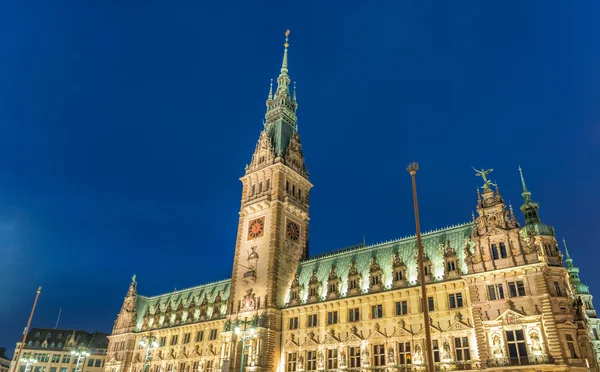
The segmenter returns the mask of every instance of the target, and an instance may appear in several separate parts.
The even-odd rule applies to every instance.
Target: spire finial
[[[296,83],[294,80],[293,96],[293,99],[295,103],[296,101]]]
[[[519,170],[522,183],[523,193],[529,193],[529,191],[527,189],[526,185],[522,171],[522,169],[519,164],[518,168]]]
[[[272,100],[273,96],[272,92],[273,84],[273,79],[271,79],[270,82],[270,87],[268,96],[268,100]]]
[[[565,250],[565,252],[567,260],[570,260],[571,259],[569,254],[566,242],[566,240],[563,236],[563,243]]]
[[[288,69],[288,50],[289,44],[288,42],[289,38],[290,30],[288,29],[285,34],[286,40],[284,44],[284,54],[282,63],[281,74],[286,75],[287,75]]]
[[[510,201],[509,202],[509,208],[511,216],[512,217],[514,218],[514,213],[512,205]]]
[[[473,209],[472,211],[472,219],[473,223],[475,221],[475,217]]]

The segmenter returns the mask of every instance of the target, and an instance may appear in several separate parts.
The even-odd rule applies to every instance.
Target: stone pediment
[[[188,358],[188,356],[185,349],[181,351],[177,356],[178,359],[184,359]]]
[[[508,309],[495,319],[491,321],[483,322],[492,325],[509,325],[525,323],[530,323],[538,321],[542,315],[538,315],[528,316],[524,315],[518,311],[510,309]]]
[[[311,337],[308,337],[306,341],[301,345],[303,348],[310,347],[315,347],[319,345],[320,344]]]
[[[197,345],[192,353],[192,357],[200,357],[202,355],[201,351],[200,351],[198,346]]]
[[[360,342],[364,339],[355,333],[349,333],[348,337],[343,341],[345,343]]]
[[[372,340],[376,339],[387,338],[386,334],[385,334],[381,332],[379,324],[376,323],[373,330],[371,332],[367,337],[368,340]]]
[[[298,348],[299,346],[299,344],[294,340],[293,339],[288,339],[284,345],[284,348]]]
[[[461,321],[456,321],[445,331],[464,331],[471,330],[472,328],[470,325]]]
[[[211,344],[210,347],[207,348],[207,353],[205,353],[209,356],[216,356],[216,353],[214,347],[213,348]]]
[[[341,342],[339,338],[335,336],[335,334],[332,329],[330,332],[328,332],[325,338],[322,343],[325,344],[336,344]]]
[[[108,362],[108,364],[115,364],[119,363],[118,361],[115,357],[114,355]]]
[[[409,330],[405,328],[405,324],[403,321],[398,323],[399,327],[397,329],[395,326],[394,331],[390,337],[400,337],[411,336],[412,334],[413,333]]]

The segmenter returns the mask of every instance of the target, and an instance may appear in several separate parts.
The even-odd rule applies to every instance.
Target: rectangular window
[[[101,367],[102,365],[102,359],[96,359],[95,362],[95,367]]]
[[[498,284],[494,285],[488,285],[488,299],[492,301],[499,299],[504,299],[504,293],[502,284]]]
[[[297,317],[293,317],[289,319],[289,329],[292,330],[298,329],[299,323],[299,318]]]
[[[63,358],[62,363],[70,363],[70,354],[67,354],[63,355]]]
[[[508,282],[509,292],[510,297],[520,297],[525,296],[525,291],[523,281],[517,281],[513,282]]]
[[[164,336],[160,338],[160,346],[163,347],[166,345],[166,336]]]
[[[183,340],[183,344],[186,344],[190,342],[191,333],[185,333],[184,336]]]
[[[468,343],[468,338],[466,337],[458,337],[454,339],[455,343],[456,361],[467,361],[471,359],[470,356],[470,351]]]
[[[338,350],[336,349],[328,349],[327,352],[327,369],[332,370],[336,370],[338,367]]]
[[[213,329],[211,330],[210,331],[209,340],[215,340],[217,339],[218,331],[217,329]]]
[[[88,362],[88,367],[93,367],[94,361],[94,359],[89,359]]]
[[[428,297],[428,307],[429,311],[434,311],[434,298],[432,297]]]
[[[349,289],[356,289],[358,288],[358,284],[357,279],[352,279],[350,280],[349,281]]]
[[[328,325],[337,324],[338,322],[338,313],[337,311],[327,312],[327,323]]]
[[[396,270],[394,273],[394,281],[401,281],[403,278],[403,274],[402,270]]]
[[[360,320],[359,312],[359,308],[351,308],[353,309],[349,309],[348,316],[348,321],[351,322],[355,322]]]
[[[199,362],[198,361],[194,361],[193,363],[192,361],[192,372],[199,372],[198,370],[199,366]]]
[[[405,315],[408,313],[407,305],[407,301],[400,301],[395,303],[396,316]]]
[[[575,345],[573,337],[569,334],[566,335],[567,345],[572,359],[573,358],[578,358],[575,347]]]
[[[189,372],[189,370],[187,368],[187,363],[183,362],[179,364],[179,369],[178,367],[177,371],[182,372]]]
[[[178,335],[173,335],[171,341],[170,345],[177,345],[178,341]]]
[[[213,360],[207,360],[205,364],[205,368],[207,372],[211,372],[213,369]]]
[[[554,287],[556,295],[557,296],[562,296],[562,293],[558,282],[556,281],[554,281]]]
[[[440,354],[439,349],[438,340],[432,340],[434,362],[439,363],[440,361]]]
[[[360,368],[361,366],[360,351],[360,347],[349,347],[349,356],[350,368]]]
[[[68,368],[66,367],[62,367],[61,369],[60,367],[60,372],[68,372]]]
[[[287,362],[287,372],[294,372],[296,371],[297,359],[297,353],[293,352],[295,353],[288,353]]]
[[[402,342],[398,344],[399,356],[399,364],[401,365],[412,364],[411,346],[410,342]]]
[[[317,351],[307,351],[306,366],[306,370],[311,371],[316,370]]]
[[[166,371],[168,372],[172,372],[173,370],[173,364],[170,363],[166,365]]]
[[[499,243],[500,249],[500,254],[501,258],[507,258],[507,252],[506,248],[505,243],[501,242]]]
[[[379,305],[373,305],[372,308],[372,319],[382,318],[383,316],[383,309],[381,304],[377,304]]]
[[[52,363],[59,363],[60,361],[60,354],[53,354],[52,359]]]
[[[373,362],[375,367],[380,367],[385,365],[385,350],[384,345],[373,345]]]
[[[527,349],[526,344],[524,338],[524,334],[523,330],[511,330],[505,332],[509,354],[510,359],[512,364],[521,364],[528,361],[527,354]]]
[[[50,372],[56,372],[57,368],[58,367],[51,367],[50,370]]]
[[[318,321],[317,314],[311,314],[309,315],[308,316],[308,327],[315,327],[318,325]]]
[[[196,335],[196,342],[202,342],[203,340],[203,333],[205,332],[201,331],[198,331]]]
[[[463,306],[463,302],[462,295],[461,293],[457,293],[455,294],[450,294],[449,297],[449,306],[451,309],[458,308],[462,308]]]
[[[492,244],[491,248],[492,252],[492,256],[493,260],[498,260],[499,258],[498,249],[496,244]]]

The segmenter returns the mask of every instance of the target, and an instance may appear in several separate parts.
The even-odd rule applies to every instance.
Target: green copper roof
[[[342,297],[347,291],[347,279],[350,266],[353,261],[363,280],[363,289],[368,289],[368,279],[371,259],[374,255],[383,272],[383,278],[386,288],[392,285],[392,258],[396,251],[407,266],[407,276],[410,283],[415,283],[417,276],[417,264],[415,257],[417,245],[415,236],[400,239],[359,248],[352,249],[312,258],[300,263],[297,273],[300,285],[304,288],[300,298],[306,301],[308,284],[314,270],[321,285],[321,290],[326,291],[328,276],[333,265],[337,276],[342,280],[341,291]],[[467,267],[464,261],[464,253],[465,239],[471,237],[472,231],[472,225],[468,223],[422,234],[422,242],[424,251],[431,260],[433,276],[437,278],[442,278],[444,274],[444,259],[439,246],[449,244],[455,250],[463,273],[467,273]],[[324,291],[322,297],[326,295]]]
[[[563,243],[565,250],[567,269],[566,269],[569,274],[569,280],[574,289],[577,294],[589,294],[589,287],[581,282],[579,275],[579,268],[575,267],[572,258],[570,257],[566,242],[566,241],[563,237]]]
[[[521,179],[522,185],[524,202],[520,209],[524,215],[525,219],[525,226],[522,228],[521,233],[523,237],[527,237],[529,234],[536,235],[555,236],[554,229],[542,222],[539,217],[539,204],[531,200],[531,193],[527,188],[521,166],[518,167]]]
[[[206,297],[209,304],[212,306],[217,295],[220,294],[222,302],[222,307],[221,312],[225,311],[230,289],[230,279],[227,279],[211,283],[152,297],[147,297],[139,295],[137,297],[136,315],[137,323],[137,330],[141,329],[144,316],[148,308],[150,309],[150,314],[162,313],[168,310],[175,311],[178,307],[180,303],[183,303],[183,308],[187,309],[193,299],[196,304],[200,304]]]
[[[265,129],[272,142],[275,156],[280,156],[284,157],[290,141],[295,131],[292,123],[288,123],[284,118],[280,118],[275,121],[265,125]]]

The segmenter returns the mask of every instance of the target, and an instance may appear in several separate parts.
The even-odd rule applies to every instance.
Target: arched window
[[[500,248],[500,257],[503,258],[507,258],[507,252],[506,247],[504,242],[500,242],[499,244]]]
[[[266,183],[265,190],[269,190],[270,186],[270,180],[268,179],[267,178]]]
[[[261,181],[259,184],[258,191],[258,193],[262,193],[263,185]]]
[[[59,342],[58,344],[58,348],[61,348],[62,347],[62,343]]]
[[[292,195],[295,196],[295,185],[292,185]]]
[[[29,341],[28,346],[32,346],[33,344],[33,342],[31,341]]]
[[[552,256],[551,252],[550,247],[549,245],[544,245],[546,255],[548,256]]]
[[[301,201],[302,197],[302,192],[299,188],[298,193],[298,199],[300,199]]]
[[[56,346],[54,342],[52,342],[51,345],[52,349],[53,348]]]
[[[286,191],[288,194],[290,190],[289,185],[289,181],[286,181]]]
[[[36,337],[40,337],[40,332],[37,332],[36,335]]]
[[[424,269],[424,274],[425,276],[429,275],[429,273],[428,266],[425,266]]]
[[[492,250],[492,256],[493,260],[498,260],[499,258],[498,249],[496,244],[492,244],[491,248]]]
[[[255,185],[252,185],[251,189],[251,193],[250,196],[253,196],[255,193]]]
[[[39,341],[36,341],[34,345],[35,347],[39,347],[40,345]]]
[[[46,338],[50,338],[52,334],[50,333],[48,333],[46,337]]]
[[[59,339],[63,338],[62,337],[62,333],[59,333],[58,336]]]

